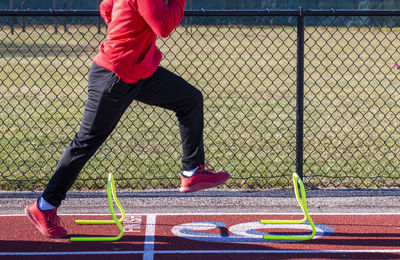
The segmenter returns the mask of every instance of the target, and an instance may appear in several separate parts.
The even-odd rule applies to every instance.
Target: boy
[[[41,197],[25,209],[27,215],[41,233],[49,237],[67,237],[67,232],[62,225],[57,213],[57,209],[78,176],[85,164],[111,133],[129,105],[135,100],[174,111],[178,117],[183,153],[182,160],[183,172],[180,176],[181,180],[180,192],[185,193],[216,186],[226,181],[230,176],[227,172],[221,172],[217,173],[204,167],[203,132],[203,98],[201,92],[179,77],[159,66],[162,56],[155,44],[157,37],[167,37],[178,25],[183,17],[186,0],[169,0],[167,5],[165,0],[104,0],[100,6],[100,13],[107,25],[107,36],[94,60],[89,73],[88,90],[88,98],[79,131],[65,151],[60,160],[54,173]]]

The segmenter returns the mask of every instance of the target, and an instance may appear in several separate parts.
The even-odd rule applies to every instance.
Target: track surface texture
[[[59,239],[46,238],[38,232],[24,215],[0,215],[0,259],[70,259],[109,259],[117,257],[121,259],[282,259],[342,259],[346,258],[367,259],[400,259],[400,214],[391,213],[385,214],[310,214],[317,226],[316,238],[308,241],[280,241],[264,240],[263,235],[271,234],[294,235],[307,235],[312,231],[308,223],[296,225],[267,225],[258,223],[262,219],[299,219],[303,216],[297,213],[275,214],[216,214],[208,213],[204,214],[127,214],[123,226],[125,231],[124,236],[117,242],[69,242],[70,236],[116,236],[120,232],[115,225],[76,225],[74,219],[111,219],[108,214],[64,214],[60,216],[70,234],[67,238]]]

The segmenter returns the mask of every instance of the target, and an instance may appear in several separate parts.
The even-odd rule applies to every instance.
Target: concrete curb
[[[292,190],[247,191],[239,190],[210,190],[187,194],[182,194],[175,190],[150,190],[148,191],[117,191],[117,195],[126,212],[130,214],[136,214],[158,213],[162,214],[171,213],[291,213],[301,212]],[[345,189],[336,189],[334,190],[311,190],[306,192],[308,207],[310,214],[317,213],[400,213],[400,189],[363,189],[359,190]],[[108,206],[105,191],[95,192],[82,192],[70,191],[60,208],[59,213],[108,213]],[[41,192],[0,192],[0,214],[23,214],[25,207],[40,196]]]

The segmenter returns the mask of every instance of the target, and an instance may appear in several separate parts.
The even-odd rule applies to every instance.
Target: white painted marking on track
[[[285,215],[304,216],[304,214],[300,212],[285,213],[275,212],[255,212],[239,213],[235,212],[227,213],[206,213],[196,212],[194,213],[157,213],[157,216],[176,216],[185,215],[192,216],[190,215],[197,216],[206,216],[210,215],[221,216],[232,216],[239,215],[237,216],[246,215],[268,215],[272,216],[281,215]],[[400,215],[400,212],[396,212],[392,213],[391,212],[383,213],[372,212],[360,213],[308,213],[312,216],[328,216],[347,215],[352,216],[352,215],[356,216],[361,215]],[[148,215],[144,213],[143,213],[143,215]]]
[[[193,213],[156,213],[157,216],[178,216],[182,215],[187,216],[204,216],[212,215],[219,216],[232,216],[239,215],[237,216],[246,215],[265,215],[267,216],[286,215],[303,216],[304,214],[298,212],[286,213],[272,212],[274,213],[268,212],[258,212],[238,213],[234,212],[230,213],[206,213],[197,212]],[[392,213],[388,212],[379,213],[375,212],[365,212],[361,213],[310,213],[311,216],[335,216],[339,215],[357,216],[362,215],[360,216],[375,215],[400,215],[400,212],[396,212]],[[102,213],[60,213],[59,216],[110,216],[110,214]],[[0,217],[13,217],[26,216],[26,214],[0,214]],[[125,213],[128,215],[139,215],[143,216],[154,215],[153,213],[149,214],[145,213]]]
[[[367,250],[173,250],[167,251],[169,250],[152,251],[152,255],[157,254],[343,254],[366,253],[400,253],[400,249],[389,249],[371,250],[365,249]],[[74,255],[133,255],[142,254],[146,255],[146,251],[83,251],[81,252],[0,252],[0,256],[41,256]]]
[[[263,224],[259,222],[250,222],[246,223],[239,223],[228,228],[230,232],[237,235],[241,237],[248,237],[254,239],[261,239],[264,241],[274,242],[277,240],[265,240],[263,236],[274,235],[278,234],[271,234],[258,231],[258,229],[289,229],[306,230],[312,232],[312,228],[309,223],[297,224]],[[333,234],[334,232],[333,228],[323,224],[315,223],[316,234],[313,239],[316,239]],[[300,235],[293,234],[292,236],[295,237]],[[305,236],[303,234],[299,236]],[[289,242],[288,240],[284,242]]]
[[[129,255],[136,254],[142,254],[145,252],[143,251],[78,251],[74,252],[0,252],[0,256],[48,256],[69,255],[118,255],[125,254]]]
[[[273,235],[271,234],[258,231],[258,229],[274,229],[272,228],[281,229],[294,229],[311,231],[311,227],[308,223],[298,224],[262,224],[258,221],[254,222],[241,223],[228,227],[227,223],[211,221],[204,221],[200,222],[195,222],[182,224],[174,226],[170,231],[176,236],[190,240],[205,242],[224,243],[241,243],[239,244],[248,243],[288,243],[299,242],[295,240],[265,240],[264,235]],[[315,223],[316,231],[316,236],[312,239],[317,239],[323,237],[328,236],[334,233],[334,229],[327,225]],[[224,228],[229,230],[230,234],[222,234],[219,232],[215,233],[203,233],[202,231]],[[293,237],[300,236],[297,234],[292,234]]]
[[[149,214],[151,215],[147,215],[146,226],[144,250],[143,260],[153,260],[154,258],[154,249],[155,235],[156,215],[154,214]]]
[[[122,224],[124,229],[124,233],[139,233],[141,230],[142,220],[142,216],[138,215],[126,215],[126,217]]]

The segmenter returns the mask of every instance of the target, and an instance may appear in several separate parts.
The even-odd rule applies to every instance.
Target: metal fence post
[[[57,23],[57,19],[55,15],[53,18],[54,23],[55,33],[58,33]],[[55,0],[53,0],[53,10],[56,10],[57,6],[57,1]]]
[[[297,88],[296,127],[296,171],[300,178],[303,179],[303,155],[304,147],[303,143],[304,133],[304,11],[302,7],[299,7],[299,14],[297,20]]]
[[[98,34],[102,33],[101,32],[101,17],[98,17],[97,20]],[[99,7],[100,3],[100,0],[97,0],[97,5],[98,9],[100,9],[100,5]]]
[[[10,17],[10,22],[11,34],[14,34],[14,17],[12,17],[14,16]],[[12,11],[13,7],[13,0],[10,0],[9,3],[9,7]]]
[[[26,32],[25,26],[26,28],[26,23],[25,19],[27,18],[23,17],[22,18],[22,29],[23,27],[22,31],[25,32]],[[25,2],[27,1],[23,0],[21,1],[20,2],[22,11],[23,10],[25,9]]]
[[[64,22],[63,20],[64,24],[64,33],[66,33],[68,29],[67,26],[67,17],[64,17]],[[67,0],[64,0],[63,9],[66,10],[67,8]]]

